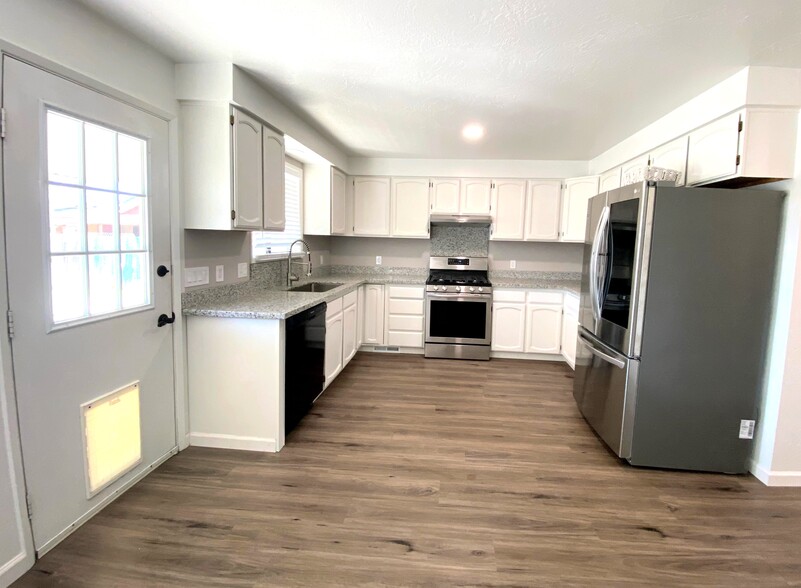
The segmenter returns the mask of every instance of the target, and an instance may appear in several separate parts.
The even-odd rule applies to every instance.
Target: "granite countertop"
[[[561,290],[576,295],[580,295],[581,280],[563,279],[556,279],[538,278],[530,279],[518,277],[496,277],[491,278],[493,288],[510,289],[554,289]]]
[[[390,284],[421,285],[425,283],[426,276],[408,275],[373,275],[339,274],[303,280],[300,284],[311,281],[325,283],[339,283],[343,285],[326,292],[289,292],[286,288],[272,287],[250,282],[240,285],[208,289],[194,293],[191,299],[186,301],[182,311],[184,315],[210,317],[262,319],[285,319],[324,302],[330,302],[347,294],[363,284]]]

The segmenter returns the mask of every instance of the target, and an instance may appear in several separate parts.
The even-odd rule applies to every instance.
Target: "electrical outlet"
[[[215,269],[216,269],[215,275],[216,279],[217,282],[221,282],[224,281],[224,265],[217,265]]]
[[[185,286],[190,287],[209,284],[209,267],[197,267],[195,268],[185,268],[184,273]]]
[[[376,265],[382,265],[382,256],[376,256]]]
[[[510,260],[510,269],[516,269],[516,260]]]
[[[240,262],[242,263],[238,263],[237,270],[238,268],[237,277],[240,278],[247,278],[248,276],[248,264],[245,262]]]

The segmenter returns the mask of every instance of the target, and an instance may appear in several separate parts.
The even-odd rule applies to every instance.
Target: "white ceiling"
[[[226,0],[80,0],[180,62],[231,61],[247,70],[351,154],[384,157],[523,159],[589,159],[747,64],[801,67],[801,0]],[[459,135],[464,123],[477,120],[488,128],[485,140],[467,144]]]

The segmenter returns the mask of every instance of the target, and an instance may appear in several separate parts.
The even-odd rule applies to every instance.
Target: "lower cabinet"
[[[492,305],[493,319],[491,350],[507,352],[525,352],[525,330],[526,318],[525,291],[519,291],[495,291]]]
[[[564,298],[562,326],[562,355],[571,367],[575,368],[577,344],[579,297],[573,294],[565,294]]]
[[[557,354],[561,352],[562,338],[562,293],[549,293],[529,292],[528,297],[533,300],[526,304],[526,314],[525,329],[526,333],[525,344],[525,352],[530,353]],[[542,297],[547,299],[552,297],[559,300],[553,303],[542,301]]]
[[[357,331],[358,323],[357,319],[358,309],[357,302],[359,294],[355,291],[350,293],[343,298],[343,340],[342,347],[343,363],[342,367],[344,368],[354,356],[357,350]]]
[[[372,345],[384,345],[384,322],[385,302],[384,285],[367,284],[364,288],[363,331],[363,344]]]
[[[325,378],[324,389],[332,382],[342,369],[343,365],[343,315],[342,298],[329,302],[327,307],[326,316],[325,355],[324,370]]]
[[[424,295],[425,291],[423,286],[387,286],[386,344],[391,346],[419,348],[424,347],[424,324],[425,310]]]

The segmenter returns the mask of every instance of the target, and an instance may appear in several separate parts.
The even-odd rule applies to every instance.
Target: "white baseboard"
[[[776,471],[768,470],[752,460],[750,464],[749,471],[759,480],[767,486],[778,487],[801,487],[801,471]]]
[[[194,446],[227,449],[254,451],[275,453],[277,450],[277,445],[275,439],[267,438],[241,436],[222,434],[190,433],[190,445]]]
[[[165,461],[179,452],[176,446],[142,470],[96,504],[92,508],[70,525],[40,547],[36,552],[37,558],[41,558],[63,540],[104,508],[145,477]]]
[[[567,360],[560,354],[545,354],[535,353],[513,352],[491,351],[490,358],[509,359],[531,360],[538,361],[550,361],[563,362],[567,363]]]

